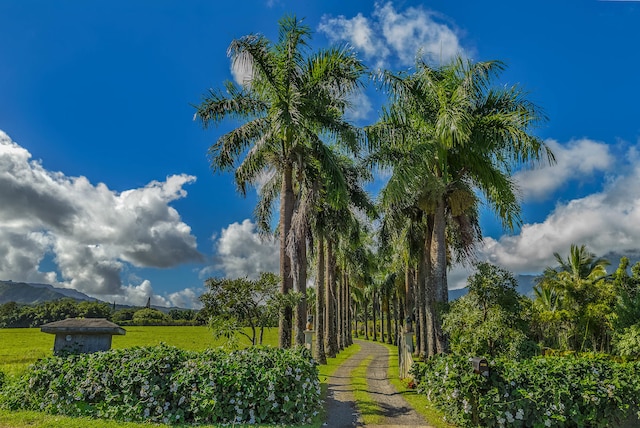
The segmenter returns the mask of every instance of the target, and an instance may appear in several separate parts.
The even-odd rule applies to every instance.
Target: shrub
[[[156,309],[150,308],[145,308],[136,311],[133,316],[132,321],[132,325],[140,325],[144,326],[149,325],[167,325],[171,324],[171,318],[166,314]]]
[[[618,355],[625,357],[640,357],[640,324],[635,324],[630,327],[625,329],[620,333],[616,335],[616,339],[615,348]]]
[[[1,406],[11,409],[40,410],[55,414],[100,417],[122,420],[170,423],[306,423],[318,409],[320,392],[317,368],[306,349],[286,350],[271,348],[252,348],[231,353],[215,349],[199,353],[161,345],[61,357],[52,357],[38,361],[21,379],[1,393]]]
[[[418,391],[425,394],[433,403],[447,414],[450,421],[461,426],[499,427],[504,426],[527,427],[600,427],[611,426],[624,420],[638,410],[640,401],[640,380],[637,376],[640,362],[620,363],[601,357],[537,357],[522,361],[504,360],[491,361],[491,373],[487,377],[472,373],[470,364],[465,358],[453,356],[437,356],[414,366],[413,373],[418,383]]]

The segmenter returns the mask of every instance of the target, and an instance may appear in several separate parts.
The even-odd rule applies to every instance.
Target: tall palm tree
[[[227,52],[236,68],[243,70],[247,77],[240,87],[229,81],[225,85],[226,91],[210,90],[197,109],[195,116],[201,120],[205,128],[229,118],[244,121],[240,126],[218,138],[209,151],[212,169],[219,171],[235,170],[235,180],[239,190],[244,196],[248,184],[256,184],[266,171],[273,171],[279,180],[280,209],[279,218],[281,294],[288,294],[293,284],[291,258],[287,251],[295,200],[293,176],[303,170],[307,162],[317,162],[332,172],[333,166],[322,156],[326,138],[338,138],[355,148],[359,140],[359,132],[342,118],[349,101],[349,97],[359,86],[364,67],[351,50],[333,48],[310,52],[308,46],[311,30],[294,17],[286,16],[279,21],[279,34],[277,42],[273,43],[260,34],[251,34],[232,41]],[[279,325],[279,347],[291,347],[292,308],[286,307],[281,311]]]
[[[505,228],[512,229],[521,222],[516,187],[510,176],[514,165],[537,162],[545,156],[553,162],[553,155],[543,142],[531,133],[531,128],[545,117],[517,86],[495,88],[492,82],[505,67],[500,61],[473,62],[458,57],[448,64],[435,68],[418,58],[413,74],[385,72],[381,73],[381,82],[390,95],[390,104],[377,124],[368,128],[369,139],[373,149],[380,152],[372,161],[393,168],[393,175],[386,188],[389,199],[399,211],[416,205],[428,218],[429,227],[425,237],[424,265],[427,269],[425,298],[429,313],[436,318],[435,303],[448,301],[447,272],[449,244],[454,243],[466,255],[481,236],[477,223],[479,199],[476,195],[480,194],[488,206],[492,207]],[[434,321],[432,334],[440,352],[446,351],[447,343],[438,323]],[[447,236],[447,224],[457,231],[457,237]]]

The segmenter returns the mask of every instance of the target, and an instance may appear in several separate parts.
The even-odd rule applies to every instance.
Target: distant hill
[[[35,305],[49,301],[53,301],[68,298],[79,301],[103,302],[100,300],[73,289],[60,288],[47,284],[16,282],[9,280],[0,280],[0,305],[10,302],[15,302],[19,304]],[[172,309],[186,309],[178,307],[167,307],[151,305],[151,308],[157,309],[163,312],[167,313]],[[141,308],[137,306],[123,304],[116,304],[115,310],[135,308]],[[114,302],[104,302],[111,304]]]
[[[527,297],[533,298],[533,287],[535,284],[535,279],[538,275],[517,275],[516,278],[518,284],[517,288],[517,292],[522,295],[529,296]],[[453,290],[449,290],[449,301],[452,301],[466,294],[467,292],[467,287],[459,289]]]
[[[48,284],[33,284],[21,282],[5,281],[0,280],[0,304],[11,302],[15,302],[21,304],[29,304],[29,305],[68,298],[78,301],[98,301],[98,299],[93,298],[75,290],[69,289],[58,288]]]

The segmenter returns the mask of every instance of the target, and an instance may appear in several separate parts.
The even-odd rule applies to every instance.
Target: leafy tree
[[[355,148],[359,135],[358,131],[343,119],[349,96],[360,84],[359,80],[365,68],[350,50],[332,48],[309,53],[308,44],[312,30],[294,17],[285,17],[280,20],[278,41],[273,43],[261,35],[253,34],[234,40],[227,51],[235,67],[241,68],[248,76],[240,88],[230,81],[225,84],[226,92],[212,90],[197,109],[196,115],[205,126],[222,122],[226,118],[239,119],[243,122],[239,127],[221,136],[210,149],[212,169],[220,171],[235,170],[235,180],[239,190],[244,196],[248,184],[255,184],[265,171],[275,172],[280,189],[269,186],[262,188],[261,199],[280,193],[280,210],[278,232],[280,236],[280,292],[287,295],[292,289],[293,282],[291,254],[287,252],[296,200],[294,189],[294,177],[303,174],[307,163],[316,162],[326,171],[334,171],[334,166],[326,155],[324,137],[337,138]],[[279,347],[291,347],[292,308],[283,307],[279,323]],[[268,230],[268,225],[262,220],[268,217],[263,212],[258,220],[261,226]],[[245,158],[238,164],[240,156]],[[333,175],[339,181],[340,175]]]
[[[257,343],[262,344],[263,332],[264,328],[273,324],[278,310],[282,303],[278,294],[279,277],[272,273],[261,273],[259,280],[251,280],[247,278],[231,279],[209,278],[205,284],[209,290],[199,298],[204,305],[204,310],[209,316],[209,324],[213,331],[214,336],[226,338],[230,346],[234,346],[238,335],[242,335],[248,338],[254,346]],[[245,332],[244,327],[250,327],[251,335]],[[260,333],[258,338],[258,328]]]
[[[529,357],[536,349],[535,344],[529,338],[528,324],[530,320],[530,306],[527,299],[519,295],[516,290],[517,282],[510,272],[488,263],[479,263],[476,268],[476,273],[469,277],[467,284],[469,293],[453,302],[443,320],[443,330],[450,336],[451,350],[454,354],[469,356],[493,356],[502,355],[511,358]]]
[[[628,272],[629,260],[626,256],[620,259],[619,265],[616,271],[613,275],[613,284],[616,294],[616,302],[613,316],[614,338],[615,343],[614,347],[617,354],[623,356],[631,356],[636,357],[640,356],[640,262],[636,263],[631,269],[631,276]]]
[[[133,325],[167,325],[171,324],[171,319],[168,315],[164,313],[159,310],[151,308],[143,308],[136,311],[133,316],[132,321]]]
[[[114,323],[125,323],[129,321],[133,321],[134,315],[139,308],[125,308],[115,311],[111,318]]]

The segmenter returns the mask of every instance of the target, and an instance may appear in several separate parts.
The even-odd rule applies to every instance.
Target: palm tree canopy
[[[384,72],[380,76],[380,81],[391,97],[390,105],[384,110],[381,121],[367,129],[370,143],[374,153],[369,159],[370,163],[393,168],[393,175],[382,195],[383,204],[401,209],[417,205],[428,213],[434,212],[437,198],[444,197],[453,216],[476,211],[479,201],[474,191],[479,191],[507,228],[512,229],[521,222],[516,186],[510,176],[515,165],[540,161],[545,156],[548,161],[553,162],[553,155],[540,139],[531,134],[531,129],[546,118],[540,109],[527,99],[525,93],[519,87],[492,87],[493,81],[505,67],[500,61],[473,62],[459,58],[437,69],[419,59],[413,74]]]
[[[344,110],[349,106],[349,96],[362,85],[360,78],[364,72],[364,66],[349,48],[330,48],[311,53],[307,45],[311,34],[310,28],[294,17],[286,16],[279,21],[279,40],[274,44],[260,34],[251,34],[233,41],[227,50],[234,68],[246,76],[241,85],[226,81],[224,90],[210,90],[197,109],[195,117],[201,120],[204,127],[229,119],[242,121],[241,125],[220,137],[209,149],[212,170],[219,171],[235,170],[236,183],[240,192],[245,195],[247,184],[256,184],[266,169],[280,170],[284,165],[299,165],[310,152],[319,152],[324,141],[320,138],[338,140],[352,150],[357,150],[362,138],[361,132],[343,119]],[[322,162],[322,156],[318,155],[317,161]]]

